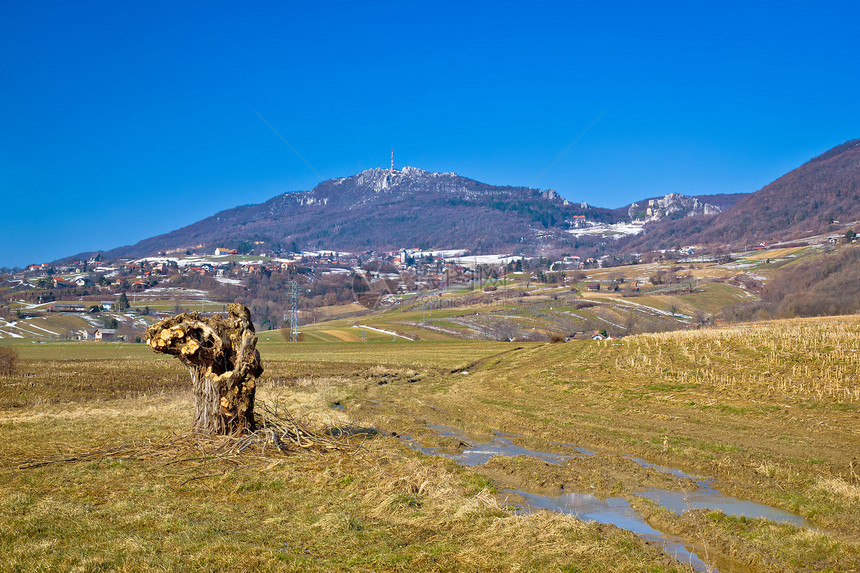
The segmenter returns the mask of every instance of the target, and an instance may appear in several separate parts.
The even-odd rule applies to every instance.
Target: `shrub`
[[[9,376],[14,373],[18,359],[18,352],[12,348],[0,347],[0,375],[5,376]]]

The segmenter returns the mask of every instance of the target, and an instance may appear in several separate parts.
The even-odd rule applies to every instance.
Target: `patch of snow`
[[[351,252],[338,251],[334,250],[322,250],[318,251],[302,251],[300,254],[301,257],[312,258],[326,256],[332,256],[336,258],[347,257],[353,257],[356,255]],[[296,259],[282,259],[291,262],[295,262]]]
[[[181,287],[154,287],[144,292],[149,298],[153,298],[152,294],[158,293],[173,294],[180,294],[187,297],[202,297],[208,295],[207,291],[196,289],[189,289]],[[140,297],[142,293],[135,293],[135,296]]]
[[[59,336],[59,333],[40,327],[36,325],[31,322],[32,323],[28,323],[28,327],[37,329],[46,332],[50,334]]]
[[[439,250],[417,251],[410,253],[413,258],[421,258],[430,256],[435,257],[450,258],[464,256],[469,251],[461,249],[451,249],[447,250]]]
[[[624,329],[625,327],[623,326],[610,321],[603,317],[595,313],[594,317],[614,327]]]
[[[237,279],[224,277],[215,277],[216,281],[223,284],[235,285],[239,286],[243,285],[243,281],[241,279]]]
[[[587,223],[585,227],[571,229],[566,231],[576,236],[625,236],[636,235],[642,233],[644,229],[644,223],[640,222],[622,222],[613,224],[597,223]]]
[[[360,328],[394,336],[395,337],[410,341],[414,341],[412,339],[404,336],[395,332],[377,328],[358,324],[354,325],[353,324],[353,328]]]
[[[14,328],[25,334],[31,336],[35,336],[44,337],[44,334],[32,330],[28,330],[31,325],[27,324],[19,325]]]
[[[101,321],[94,317],[90,315],[85,314],[81,316],[88,324],[94,327],[99,328],[103,328]]]
[[[524,256],[496,254],[497,255],[481,255],[465,256],[446,258],[444,262],[449,262],[462,265],[468,267],[473,267],[482,264],[507,264],[512,261],[523,260]]]
[[[616,308],[621,308],[625,305],[635,307],[645,313],[659,316],[663,316],[673,318],[678,318],[686,320],[692,320],[693,317],[677,313],[673,315],[671,312],[624,299],[615,299],[614,304],[610,304],[607,306],[613,306]]]
[[[214,267],[226,266],[226,263],[218,260],[223,258],[223,256],[208,255],[204,256],[196,255],[191,256],[177,257],[163,257],[159,256],[145,257],[134,262],[136,263],[146,262],[152,264],[166,264],[175,263],[178,267],[197,266],[208,263]]]

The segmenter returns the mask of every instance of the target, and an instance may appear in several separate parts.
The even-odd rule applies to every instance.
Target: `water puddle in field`
[[[792,524],[798,527],[810,528],[811,526],[803,517],[775,508],[761,504],[727,496],[711,488],[708,481],[704,480],[699,482],[700,490],[692,492],[677,492],[665,490],[650,490],[640,495],[675,513],[680,514],[689,509],[704,509],[719,510],[727,515],[735,517],[762,518],[775,522]]]
[[[697,482],[700,478],[669,466],[654,464],[633,456],[625,456],[630,460],[644,468],[650,468],[662,473],[666,473],[682,479],[691,479]]]
[[[634,533],[661,546],[666,554],[671,555],[680,562],[690,564],[696,572],[718,572],[701,560],[695,552],[686,546],[682,538],[662,533],[644,521],[626,499],[619,497],[613,497],[602,500],[590,494],[568,493],[555,497],[533,494],[520,490],[509,490],[505,493],[517,494],[524,500],[523,511],[546,510],[572,515],[584,521],[593,521],[604,524],[611,524]]]
[[[420,446],[409,436],[401,436],[412,448],[427,454],[440,455],[451,458],[461,465],[470,466],[484,465],[494,456],[514,457],[522,455],[559,465],[574,457],[570,455],[555,454],[529,449],[513,444],[510,438],[515,435],[494,431],[494,438],[492,442],[474,444],[470,442],[462,432],[452,427],[431,425],[427,427],[441,437],[448,437],[458,439],[463,451],[454,453],[445,448]],[[588,452],[577,447],[568,445],[581,453],[592,456],[594,452]]]
[[[800,527],[809,528],[813,527],[803,517],[774,507],[724,495],[712,487],[712,480],[704,479],[667,466],[653,464],[632,456],[626,457],[644,468],[652,468],[659,472],[671,474],[678,478],[695,480],[699,488],[696,492],[681,492],[659,489],[650,490],[640,495],[675,513],[680,514],[689,509],[704,509],[719,510],[727,515],[735,517],[762,518],[781,523],[787,523]]]
[[[573,515],[583,520],[613,525],[632,532],[661,546],[666,553],[674,557],[680,562],[690,564],[695,571],[719,573],[713,564],[706,564],[687,543],[679,537],[661,532],[647,523],[624,497],[613,497],[602,500],[593,495],[584,493],[566,493],[553,497],[516,489],[501,492],[516,495],[524,501],[520,504],[523,512],[546,510]],[[710,481],[664,465],[653,464],[632,456],[625,457],[644,468],[648,468],[680,478],[694,480],[699,488],[691,492],[681,492],[663,489],[650,489],[639,495],[676,514],[692,509],[709,509],[722,511],[727,515],[738,517],[761,518],[802,527],[810,527],[809,523],[800,516],[768,506],[727,496],[712,488]],[[528,449],[514,444],[510,440],[516,435],[493,431],[493,439],[488,442],[475,442],[458,429],[445,426],[427,426],[440,437],[451,438],[460,442],[453,450],[449,448],[422,446],[409,435],[400,436],[410,447],[428,454],[445,456],[462,465],[473,466],[486,464],[493,456],[528,456],[548,463],[560,465],[569,460],[583,456],[592,456],[594,452],[572,444],[559,444],[576,451],[578,455],[557,454]],[[729,573],[735,569],[731,563],[725,563],[723,571]]]

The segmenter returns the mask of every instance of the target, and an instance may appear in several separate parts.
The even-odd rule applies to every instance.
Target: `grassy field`
[[[618,341],[561,344],[371,339],[364,343],[322,339],[287,345],[278,333],[262,333],[259,346],[265,369],[257,399],[287,410],[317,429],[348,425],[375,430],[358,450],[331,453],[246,450],[241,455],[218,455],[219,441],[186,435],[193,415],[187,372],[177,361],[154,354],[141,344],[15,343],[21,359],[17,375],[0,378],[0,424],[5,446],[0,456],[0,571],[218,571],[226,569],[269,571],[690,571],[652,543],[621,529],[551,512],[519,513],[510,490],[527,489],[550,496],[573,491],[628,500],[650,524],[678,536],[722,571],[860,571],[860,466],[860,317],[841,317],[634,336]],[[652,504],[642,494],[655,485],[685,492],[691,484],[634,463],[628,455],[709,478],[721,492],[800,514],[812,524],[811,529],[699,509],[675,515]],[[521,447],[568,454],[573,443],[595,452],[554,465],[529,457],[494,458],[486,465],[467,467],[410,449],[396,435],[411,435],[423,445],[462,450],[463,443],[428,430],[433,423],[456,427],[478,444],[501,430]],[[33,462],[79,458],[30,468]]]

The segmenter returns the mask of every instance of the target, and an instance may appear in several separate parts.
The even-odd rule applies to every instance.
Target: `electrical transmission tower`
[[[291,307],[290,330],[290,342],[298,342],[298,285],[297,281],[293,280],[291,282]]]

